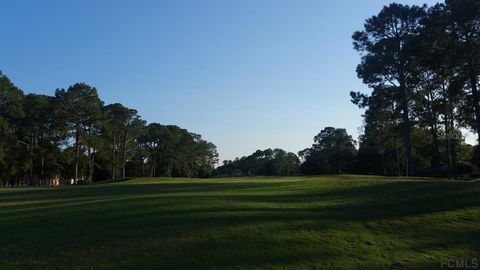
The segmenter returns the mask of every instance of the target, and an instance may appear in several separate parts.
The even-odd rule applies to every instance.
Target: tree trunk
[[[433,167],[438,168],[438,167],[440,164],[440,154],[439,145],[438,134],[437,130],[436,125],[432,125],[431,128],[431,130],[432,140],[434,148]]]
[[[45,179],[44,164],[44,156],[42,153],[41,160],[41,178],[40,182],[41,181],[40,185],[42,186],[45,185],[45,181],[46,183]]]
[[[400,79],[400,92],[402,100],[401,101],[402,112],[403,124],[403,133],[406,150],[406,176],[412,176],[414,167],[413,164],[412,146],[411,139],[411,124],[409,116],[408,99],[408,95],[405,80],[405,75],[401,72]]]
[[[449,97],[448,104],[450,117],[449,122],[450,128],[453,134],[449,137],[452,137],[452,145],[451,143],[452,150],[452,154],[453,176],[456,180],[458,178],[457,161],[457,155],[456,151],[457,140],[456,136],[454,136],[455,125],[454,120],[454,115],[452,102],[450,98]]]
[[[114,129],[112,132],[113,141],[112,146],[112,154],[111,171],[111,177],[112,181],[115,181],[115,154],[116,136],[116,132]]]
[[[429,99],[428,110],[428,114],[431,135],[434,148],[433,167],[437,169],[440,164],[440,155],[438,135],[438,129],[436,119],[437,121],[437,115],[433,108],[433,103],[432,105],[433,100],[429,93]]]
[[[127,147],[128,133],[127,129],[125,129],[124,140],[122,152],[122,178],[125,179],[126,177],[126,165]]]
[[[89,181],[92,182],[93,180],[93,176],[95,160],[96,150],[94,147],[90,162],[90,166],[89,170],[90,168],[89,175]]]
[[[336,173],[339,174],[340,174],[340,144],[338,141],[336,144]]]
[[[446,148],[447,164],[449,176],[450,178],[452,174],[452,166],[451,151],[450,138],[451,130],[450,132],[450,127],[448,119],[449,118],[448,111],[448,109],[445,113],[445,118],[444,122],[445,128],[446,137],[445,135],[446,143]]]
[[[153,157],[151,161],[150,160],[151,166],[151,168],[150,177],[154,177],[155,172],[154,171],[155,167],[155,163]]]
[[[453,178],[457,179],[458,177],[458,172],[457,159],[456,146],[456,142],[454,139],[452,145],[451,143],[452,151],[452,172]]]
[[[30,181],[29,185],[32,186],[34,181],[33,170],[34,172],[34,135],[32,131],[31,135],[30,148],[30,156],[31,160],[30,169]]]
[[[381,157],[382,155],[382,161],[383,175],[386,176],[387,176],[387,171],[385,157],[385,151],[382,151]]]
[[[79,161],[79,152],[80,134],[79,129],[77,124],[76,130],[75,141],[75,159],[74,161],[75,165],[74,180],[74,184],[76,184],[78,180]]]
[[[400,157],[398,149],[398,144],[397,139],[398,138],[394,137],[395,150],[396,156],[396,163],[397,167],[396,169],[397,173],[396,174],[397,176],[401,176],[401,170],[400,161]]]
[[[473,63],[470,61],[468,68],[469,78],[472,92],[473,104],[475,116],[475,128],[477,135],[477,139],[480,144],[480,103],[478,90],[477,83],[478,80],[477,77]]]

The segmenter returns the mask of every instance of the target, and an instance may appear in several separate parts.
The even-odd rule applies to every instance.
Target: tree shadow
[[[353,242],[351,246],[337,246],[347,235],[330,236],[334,231],[352,235],[381,235],[380,239],[409,239],[406,252],[429,252],[433,249],[446,250],[461,248],[474,252],[480,249],[480,237],[478,230],[468,229],[480,220],[477,210],[472,217],[462,211],[480,207],[480,186],[475,183],[462,183],[435,181],[376,181],[363,185],[337,185],[327,188],[304,188],[305,183],[264,183],[260,182],[222,183],[160,183],[141,185],[106,185],[56,190],[30,190],[0,197],[0,204],[31,201],[27,206],[0,206],[0,229],[4,232],[15,232],[0,239],[0,259],[15,266],[14,260],[23,257],[35,262],[36,256],[50,262],[55,261],[55,254],[60,252],[69,263],[85,269],[103,265],[107,268],[153,268],[162,264],[162,269],[193,269],[286,268],[307,268],[338,269],[335,261],[360,265],[368,268],[376,265],[408,268],[439,269],[439,257],[425,261],[399,262],[395,259],[400,250],[381,251],[385,258],[352,259],[357,249],[368,252],[362,243]],[[454,226],[443,216],[459,210],[466,220]],[[433,223],[429,216],[439,216],[440,225]],[[73,253],[86,260],[84,265],[78,262]],[[66,265],[59,262],[58,267]],[[302,236],[311,234],[311,238]]]

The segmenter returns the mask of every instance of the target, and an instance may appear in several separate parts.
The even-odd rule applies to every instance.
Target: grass
[[[208,179],[139,178],[116,183],[56,188],[20,188],[0,189],[0,269],[397,269],[438,269],[442,260],[456,258],[469,260],[480,257],[480,182],[461,182],[445,180],[388,178],[345,175],[341,176],[275,178],[271,177]]]

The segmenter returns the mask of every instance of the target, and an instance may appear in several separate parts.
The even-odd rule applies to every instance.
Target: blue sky
[[[344,128],[356,138],[361,124],[361,111],[350,103],[349,91],[369,91],[356,76],[355,69],[361,57],[352,48],[351,34],[361,29],[365,19],[375,14],[390,1],[376,0],[355,1],[299,0],[237,0],[105,1],[69,1],[5,0],[1,2],[0,31],[0,69],[24,91],[53,95],[55,88],[65,88],[76,82],[85,82],[97,88],[102,99],[108,103],[119,102],[138,111],[145,120],[165,124],[175,124],[200,134],[217,145],[222,160],[252,153],[257,149],[278,147],[295,152],[310,146],[315,135],[326,126]],[[408,4],[431,4],[437,1],[413,1],[396,1]]]

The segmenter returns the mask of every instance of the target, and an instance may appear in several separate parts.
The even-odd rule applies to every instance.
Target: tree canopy
[[[228,160],[224,161],[222,166],[218,167],[214,172],[215,175],[222,176],[255,176],[259,175],[268,176],[286,176],[298,174],[299,172],[300,161],[296,154],[280,149],[267,149],[265,150],[258,150],[251,155],[238,158],[234,160]]]
[[[357,69],[357,74],[374,91],[369,95],[351,91],[352,102],[365,110],[363,132],[359,139],[359,148],[356,167],[358,172],[391,175],[439,175],[456,177],[459,173],[472,172],[472,168],[479,165],[474,156],[472,147],[466,144],[460,129],[469,129],[480,136],[480,110],[478,88],[480,40],[480,13],[479,2],[474,0],[449,0],[444,4],[438,4],[433,7],[392,4],[384,7],[379,14],[366,20],[364,30],[353,33],[353,46],[361,55],[361,62]]]
[[[25,185],[43,185],[54,184],[54,181],[67,181],[71,183],[88,182],[137,176],[168,176],[209,177],[218,161],[218,154],[215,145],[205,140],[199,135],[173,125],[163,125],[156,123],[146,124],[135,109],[128,108],[118,103],[105,105],[98,95],[97,89],[84,83],[77,83],[65,89],[57,89],[54,96],[31,94],[26,95],[19,89],[4,75],[0,73],[0,182],[4,185],[14,186]]]

